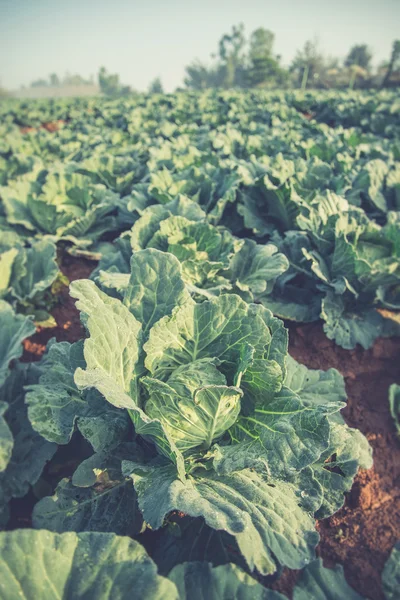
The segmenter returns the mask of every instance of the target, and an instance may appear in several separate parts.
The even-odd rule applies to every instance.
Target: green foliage
[[[53,456],[57,448],[56,444],[49,442],[33,429],[28,417],[26,407],[24,403],[24,385],[37,383],[37,373],[34,368],[18,365],[11,372],[0,388],[0,405],[3,412],[0,431],[0,455],[3,469],[0,473],[0,525],[5,527],[9,518],[9,502],[14,498],[23,498],[38,481],[46,464]]]
[[[248,58],[250,64],[247,77],[250,87],[255,87],[278,82],[282,84],[285,81],[286,75],[285,71],[280,67],[278,59],[273,54],[274,34],[270,31],[263,28],[258,28],[251,34],[250,41],[250,46]]]
[[[318,539],[311,514],[320,511],[329,514],[340,507],[359,465],[370,466],[370,450],[361,435],[354,439],[352,430],[346,427],[338,415],[345,396],[342,380],[337,372],[310,372],[287,358],[287,332],[265,307],[247,303],[232,293],[196,303],[187,292],[178,259],[172,255],[152,248],[133,252],[129,282],[117,298],[109,296],[88,280],[75,281],[70,288],[89,334],[84,344],[83,355],[76,345],[54,344],[43,362],[39,384],[30,386],[27,401],[32,425],[47,439],[66,444],[75,425],[97,453],[79,466],[71,481],[61,481],[54,497],[41,500],[35,508],[34,524],[61,532],[73,528],[80,531],[101,527],[102,531],[123,531],[127,526],[127,509],[110,518],[116,502],[125,505],[127,494],[136,492],[143,519],[152,529],[159,529],[174,511],[205,520],[206,526],[226,534],[238,547],[249,569],[268,574],[275,572],[280,564],[299,569],[311,560]],[[127,429],[118,425],[113,411],[132,420],[136,437]],[[325,460],[335,454],[341,475],[325,470]],[[141,525],[140,518],[133,514],[129,517],[131,529]],[[108,481],[107,493],[97,494],[102,481]],[[330,480],[338,476],[335,486]]]
[[[350,50],[346,58],[344,63],[347,68],[353,65],[358,66],[368,71],[370,68],[370,63],[372,59],[372,54],[370,50],[366,44],[360,44],[358,45],[354,45]]]
[[[260,245],[251,240],[243,240],[235,239],[226,228],[214,226],[207,222],[205,213],[193,202],[181,197],[178,202],[173,201],[162,206],[151,206],[145,209],[130,231],[123,234],[120,239],[121,244],[125,245],[125,256],[123,262],[118,255],[104,257],[91,277],[104,288],[120,291],[127,285],[130,268],[128,253],[139,249],[152,248],[169,252],[175,255],[181,264],[183,277],[189,292],[196,296],[210,298],[229,291],[240,294],[248,299],[258,298],[262,294],[264,298],[272,291],[275,281],[288,267],[287,261],[283,255],[277,252],[277,248],[272,244]]]
[[[61,598],[68,600],[79,598],[96,598],[100,600],[107,600],[116,597],[127,600],[132,595],[132,588],[144,600],[172,600],[179,599],[173,583],[157,575],[156,567],[140,544],[127,537],[119,537],[113,534],[95,533],[65,533],[61,535],[47,531],[17,530],[12,532],[4,532],[0,534],[0,567],[1,589],[6,591],[8,598],[24,597],[28,600],[39,598],[46,600]]]
[[[150,83],[149,88],[149,93],[152,94],[160,94],[164,93],[163,86],[160,77],[157,77]]]
[[[129,94],[131,90],[128,86],[124,86],[120,83],[118,74],[114,74],[108,73],[105,67],[101,67],[98,75],[98,79],[100,90],[103,94],[107,96],[116,97],[125,95]]]
[[[337,566],[333,569],[328,569],[323,567],[321,558],[312,563],[302,571],[294,589],[293,600],[308,600],[312,598],[319,599],[333,600],[345,598],[349,600],[362,600],[364,599],[348,585],[345,579],[342,566]]]
[[[0,327],[2,334],[0,348],[0,386],[4,384],[9,373],[9,366],[12,360],[19,358],[22,354],[23,348],[22,344],[23,340],[31,335],[35,332],[35,327],[31,320],[21,315],[16,315],[12,308],[7,302],[0,300]]]
[[[399,334],[395,311],[400,307],[400,276],[398,103],[394,93],[222,91],[151,94],[129,98],[3,104],[1,109],[0,176],[1,288],[0,315],[0,526],[12,529],[20,497],[32,507],[32,526],[40,531],[3,533],[0,537],[0,585],[15,586],[28,597],[89,597],[130,597],[139,590],[140,597],[281,598],[260,576],[278,574],[283,566],[302,570],[293,598],[334,597],[357,598],[339,568],[327,569],[313,560],[318,539],[315,523],[339,511],[359,469],[371,467],[371,449],[362,433],[347,426],[340,414],[347,397],[343,378],[336,370],[312,371],[289,357],[287,332],[279,316],[298,321],[322,320],[327,335],[346,348],[369,347],[377,337]],[[72,254],[100,261],[91,278],[74,281],[70,288],[88,335],[75,343],[50,341],[41,362],[27,366],[19,362],[24,340],[35,332],[36,307],[47,307],[60,285],[56,256],[69,268]],[[221,56],[213,75],[221,88],[248,69],[240,27],[221,40]],[[262,57],[260,87],[269,84],[263,59],[274,60],[271,34],[261,29],[253,39],[253,58]],[[396,551],[383,574],[388,597],[396,591]],[[398,391],[395,385],[389,390],[392,415],[398,417]],[[65,120],[57,131],[46,131],[40,124]],[[165,579],[161,577],[139,542],[146,545]],[[57,335],[70,336],[78,328],[57,329]]]
[[[393,42],[391,55],[389,63],[384,77],[381,86],[382,87],[389,86],[391,78],[394,71],[399,68],[400,56],[400,40],[394,40]]]
[[[5,232],[0,247],[0,296],[9,302],[21,313],[32,316],[35,322],[43,325],[47,322],[52,323],[52,318],[48,311],[54,303],[54,298],[51,293],[57,282],[65,283],[65,279],[60,272],[56,259],[56,246],[52,241],[45,239],[32,242],[30,247],[17,235],[13,232]]]
[[[400,386],[396,384],[392,384],[389,389],[389,400],[390,412],[399,435],[400,437]]]
[[[239,567],[231,563],[214,567],[210,562],[185,562],[175,566],[166,578],[157,573],[157,567],[140,543],[128,537],[98,532],[78,533],[71,532],[59,534],[48,531],[21,529],[0,533],[0,561],[1,589],[7,590],[7,597],[12,598],[23,595],[27,600],[33,600],[38,597],[48,600],[59,598],[66,600],[77,598],[96,598],[106,600],[117,597],[126,600],[132,597],[132,589],[145,600],[201,600],[206,597],[212,600],[285,600],[286,596],[265,587]],[[293,591],[294,600],[322,599],[337,600],[344,598],[351,600],[364,600],[345,581],[342,567],[324,568],[321,558],[312,562],[301,571]],[[383,579],[385,598],[391,600],[396,597],[398,581],[398,551],[396,546],[384,568]]]
[[[400,544],[398,541],[392,550],[392,551],[385,565],[382,575],[383,590],[386,600],[395,600],[396,596],[397,596],[400,584]]]
[[[189,88],[197,90],[212,88],[257,87],[274,84],[284,85],[287,79],[287,73],[280,65],[278,60],[272,53],[274,37],[272,32],[263,28],[256,29],[250,36],[248,53],[246,49],[246,41],[243,23],[232,27],[231,33],[225,34],[221,37],[218,45],[217,62],[210,67],[199,61],[194,62],[186,67],[185,85]]]
[[[318,47],[318,44],[316,40],[307,40],[305,43],[303,48],[297,52],[295,57],[292,62],[291,67],[291,71],[297,74],[299,83],[301,82],[302,89],[306,89],[308,81],[310,81],[311,85],[319,79],[323,68],[324,58]]]

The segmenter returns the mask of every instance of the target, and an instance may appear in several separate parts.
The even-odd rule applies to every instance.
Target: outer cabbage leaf
[[[343,567],[339,564],[333,569],[324,568],[321,559],[316,559],[301,572],[294,589],[293,596],[294,600],[328,600],[364,600],[363,597],[353,590],[347,583],[344,576]]]
[[[382,159],[375,159],[366,163],[356,176],[352,184],[352,188],[351,193],[347,194],[349,201],[357,205],[361,205],[362,201],[365,200],[371,203],[372,207],[384,212],[387,210],[387,205],[383,190],[385,178],[389,170],[387,165]]]
[[[245,240],[242,247],[232,258],[230,264],[230,278],[235,285],[241,290],[246,291],[250,291],[257,297],[261,294],[270,293],[277,278],[286,271],[289,265],[287,258],[281,253],[279,253],[277,247],[272,244],[261,245],[257,244],[252,240]]]
[[[165,518],[170,512],[177,510],[194,517],[202,516],[207,524],[214,529],[226,531],[235,537],[239,547],[251,571],[255,568],[264,575],[274,573],[277,567],[276,562],[292,568],[300,568],[310,561],[313,555],[313,550],[318,541],[318,534],[314,531],[313,522],[309,515],[299,507],[297,499],[290,485],[282,481],[271,479],[266,481],[250,470],[239,471],[227,476],[218,476],[214,473],[198,472],[184,482],[177,480],[172,467],[148,467],[128,462],[123,462],[123,472],[132,477],[139,501],[139,505],[145,520],[154,529],[161,527]]]
[[[295,220],[299,212],[299,208],[301,201],[299,197],[295,192],[291,183],[287,182],[277,186],[272,183],[267,176],[264,176],[255,187],[248,188],[242,193],[241,202],[238,207],[238,211],[244,218],[245,227],[253,230],[256,236],[261,236],[272,233],[275,228],[281,231],[293,229],[295,225]]]
[[[221,473],[229,473],[241,468],[250,467],[255,464],[262,464],[273,477],[286,477],[296,471],[300,471],[315,461],[329,446],[330,425],[328,418],[329,412],[337,411],[344,404],[330,406],[328,411],[325,406],[306,406],[296,394],[284,386],[281,391],[276,394],[273,400],[255,408],[254,412],[247,416],[241,416],[229,431],[232,442],[229,446],[219,448],[214,463],[216,470]]]
[[[5,413],[8,407],[7,402],[0,402],[0,472],[4,471],[9,463],[12,454],[14,442],[12,433],[4,417],[4,413]]]
[[[400,542],[397,542],[392,551],[389,558],[386,563],[382,575],[382,581],[384,594],[386,600],[396,600],[396,599],[400,585]]]
[[[351,489],[354,477],[360,467],[367,469],[372,466],[372,451],[365,437],[357,429],[352,429],[345,424],[340,414],[336,411],[341,408],[346,397],[344,379],[334,368],[326,371],[312,370],[298,363],[293,358],[288,357],[285,385],[296,391],[305,406],[311,409],[326,407],[329,421],[329,443],[318,459],[304,473],[302,485],[309,485],[316,490],[320,498],[319,504],[314,510],[318,518],[325,518],[340,509],[344,502],[344,493]]]
[[[178,595],[173,583],[157,575],[156,566],[139,543],[127,537],[121,537],[108,533],[75,533],[71,532],[60,534],[43,530],[37,531],[25,529],[0,533],[0,574],[1,586],[9,598],[21,598],[28,600],[52,600],[56,597],[65,600],[74,600],[78,598],[95,598],[99,600],[109,600],[116,598],[127,600],[132,597],[132,589],[142,600],[178,600]]]
[[[210,600],[283,600],[287,598],[279,593],[264,587],[253,578],[235,565],[230,564],[214,567],[209,563],[203,562],[187,562],[181,565],[177,565],[169,574],[168,578],[175,583],[178,590],[180,600],[202,600],[206,598]]]
[[[85,394],[79,391],[74,381],[74,374],[77,369],[85,367],[85,361],[83,355],[83,342],[78,342],[72,345],[66,342],[54,343],[53,340],[48,346],[47,352],[40,364],[41,375],[37,384],[29,386],[26,398],[29,418],[33,428],[46,439],[61,444],[68,444],[76,427],[97,451],[111,449],[118,445],[126,436],[129,430],[129,419],[127,414],[110,405],[96,392],[92,391]]]
[[[72,480],[64,479],[59,483],[53,496],[44,498],[35,505],[33,513],[33,526],[38,529],[45,528],[56,532],[73,531],[95,531],[110,532],[132,536],[138,534],[142,526],[142,518],[137,506],[136,495],[131,481],[126,479],[121,472],[121,459],[140,459],[142,453],[134,443],[129,443],[120,446],[111,453],[101,452],[95,454],[81,463],[74,473]]]
[[[372,450],[367,441],[360,431],[348,427],[338,415],[334,415],[331,424],[329,447],[311,467],[313,479],[317,480],[322,494],[321,504],[315,516],[321,519],[329,516],[341,508],[344,503],[344,494],[350,490],[355,476],[359,468],[369,469],[372,465]]]
[[[3,297],[7,294],[11,285],[13,266],[15,259],[18,254],[18,248],[12,248],[8,249],[4,248],[0,248],[0,296]]]
[[[139,358],[140,346],[141,325],[126,307],[119,300],[111,298],[99,290],[93,282],[86,280],[73,281],[70,287],[70,292],[73,297],[78,298],[77,307],[85,316],[85,323],[91,335],[84,343],[84,356],[86,363],[86,371],[81,368],[76,370],[75,380],[79,388],[90,387],[96,387],[106,397],[109,402],[118,408],[135,408],[135,402],[130,395],[134,395],[134,388],[133,373]],[[96,386],[92,385],[94,381],[98,382]]]
[[[358,342],[365,349],[370,348],[375,340],[384,332],[385,320],[374,307],[367,306],[361,310],[347,310],[345,302],[342,297],[329,292],[322,302],[321,316],[324,320],[324,331],[329,339],[334,339],[337,344],[346,349],[354,349]]]
[[[398,434],[400,435],[400,385],[392,384],[389,389],[389,403],[391,415],[397,429]]]
[[[0,523],[5,524],[8,519],[8,503],[10,499],[23,497],[28,491],[30,486],[35,484],[39,478],[45,465],[52,457],[56,450],[56,445],[47,441],[33,430],[28,419],[26,407],[24,403],[24,392],[23,387],[25,383],[29,383],[35,376],[31,369],[16,365],[4,384],[0,389],[0,403],[8,405],[4,417],[6,426],[13,439],[12,452],[5,469],[0,474]]]
[[[32,219],[29,207],[38,190],[38,185],[32,181],[32,174],[9,182],[8,185],[0,188],[1,196],[7,220],[10,225],[20,225],[30,232],[34,232],[36,227]]]
[[[19,252],[14,262],[12,278],[10,282],[12,296],[23,301],[34,299],[35,295],[49,289],[56,279],[59,273],[59,269],[56,260],[56,247],[54,243],[49,240],[44,239],[33,243],[31,248],[22,248]]]
[[[147,337],[149,330],[160,318],[170,314],[175,307],[190,301],[190,297],[185,287],[179,262],[174,256],[152,249],[148,249],[133,254],[131,258],[131,273],[128,285],[124,291],[124,303],[137,320],[143,325],[143,336]]]
[[[344,380],[343,376],[335,369],[331,368],[326,371],[309,369],[305,366],[299,363],[288,354],[286,362],[287,370],[285,381],[285,385],[298,395],[306,406],[315,407],[323,404],[326,405],[342,406],[347,397]]]
[[[4,382],[9,371],[9,365],[12,360],[18,358],[22,355],[23,349],[22,343],[24,339],[33,334],[36,330],[35,326],[31,320],[21,315],[16,315],[11,306],[4,301],[0,300],[0,329],[1,333],[0,350],[0,387]]]
[[[319,319],[321,310],[321,294],[299,288],[294,284],[281,286],[279,279],[271,295],[265,297],[261,296],[259,300],[278,317],[289,321],[306,322],[313,322]]]
[[[246,562],[241,555],[234,537],[223,531],[215,530],[207,526],[203,518],[193,518],[186,516],[171,515],[164,527],[157,531],[157,542],[152,553],[152,558],[156,563],[162,575],[167,575],[175,565],[189,561],[211,562],[215,566],[233,562],[246,569]]]

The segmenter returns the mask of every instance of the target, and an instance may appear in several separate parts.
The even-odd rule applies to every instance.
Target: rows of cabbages
[[[0,525],[7,530],[0,534],[0,598],[127,599],[277,599],[285,597],[267,587],[285,568],[303,569],[294,591],[295,600],[326,598],[334,587],[339,598],[361,598],[346,582],[341,568],[326,570],[314,554],[319,539],[315,520],[327,518],[342,506],[358,469],[372,466],[371,448],[362,434],[346,425],[340,413],[347,400],[343,378],[336,370],[311,371],[288,356],[288,334],[281,319],[303,322],[322,320],[326,335],[344,348],[370,347],[377,337],[399,335],[400,281],[400,104],[394,93],[276,93],[231,91],[145,96],[115,100],[94,99],[0,104]],[[21,363],[22,342],[39,329],[56,325],[52,311],[67,280],[58,267],[67,254],[94,261],[91,279],[76,280],[69,286],[88,336],[73,343],[51,340],[40,363]],[[395,599],[400,553],[395,548],[382,577],[387,598]],[[15,530],[9,507],[21,497],[33,509],[27,530]],[[393,387],[393,414],[400,407]]]

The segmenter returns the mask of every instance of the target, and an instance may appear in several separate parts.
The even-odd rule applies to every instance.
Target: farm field
[[[3,101],[0,105],[0,530],[0,598],[130,598],[132,589],[143,599],[254,598],[301,600],[337,597],[353,599],[396,600],[400,586],[400,107],[396,91],[375,92],[184,92],[108,100],[103,98]]]

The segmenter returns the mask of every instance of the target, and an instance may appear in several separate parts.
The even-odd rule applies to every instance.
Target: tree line
[[[329,89],[330,88],[362,88],[400,86],[400,39],[393,42],[391,56],[375,70],[372,69],[373,54],[367,44],[355,44],[349,51],[343,62],[334,57],[327,57],[320,51],[317,40],[308,40],[296,54],[290,65],[285,68],[281,62],[281,57],[274,52],[275,35],[271,30],[261,27],[252,32],[247,41],[243,25],[232,26],[231,32],[222,36],[219,42],[217,52],[212,55],[212,62],[210,66],[197,60],[186,67],[185,86],[190,89],[199,90],[210,88],[288,88],[292,87]]]

